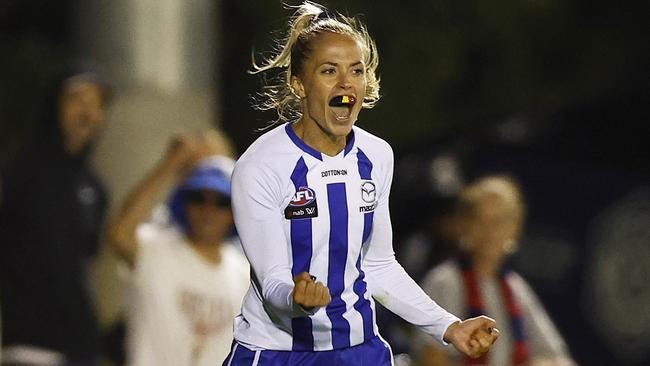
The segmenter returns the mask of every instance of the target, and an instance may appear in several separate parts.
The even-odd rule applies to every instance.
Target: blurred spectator
[[[2,173],[2,202],[0,208],[0,297],[2,304],[2,365],[96,365],[99,349],[99,332],[93,301],[89,287],[87,267],[97,252],[99,235],[106,208],[106,194],[103,184],[88,167],[87,158],[105,123],[105,109],[110,95],[109,88],[94,73],[73,73],[61,79],[54,89],[45,112],[44,124],[34,144],[12,161]]]
[[[400,262],[415,280],[419,282],[432,266],[449,257],[455,249],[454,217],[453,212],[458,194],[465,181],[462,154],[449,146],[429,156],[406,157],[400,160],[396,167],[394,197],[399,197],[393,207],[395,213],[400,217],[396,219],[400,224],[400,242],[396,249]],[[408,221],[410,227],[404,228],[403,221]]]
[[[462,142],[451,140],[426,144],[404,154],[396,161],[391,204],[392,220],[395,230],[395,251],[399,262],[415,281],[419,282],[432,266],[439,263],[450,256],[455,248],[454,216],[453,212],[457,195],[464,182],[465,165],[464,146]],[[412,346],[411,337],[413,326],[381,306],[377,306],[377,321],[384,337],[389,343],[395,355],[410,355]]]
[[[131,292],[127,324],[127,364],[141,366],[174,366],[219,365],[226,357],[231,347],[233,318],[239,313],[242,299],[249,286],[249,273],[248,262],[235,245],[227,242],[233,228],[233,220],[230,204],[230,176],[235,162],[223,155],[223,144],[211,134],[209,139],[205,135],[198,138],[179,136],[172,140],[165,157],[131,192],[109,230],[110,242],[119,255],[131,268]],[[168,216],[154,209],[160,195],[180,180],[174,191],[168,204]],[[154,219],[150,222],[144,222],[153,213]]]
[[[418,337],[417,343],[421,345],[417,357],[422,365],[496,365],[500,366],[513,365],[573,365],[563,340],[530,287],[518,274],[508,269],[503,261],[516,250],[522,231],[526,210],[520,187],[510,177],[493,175],[484,177],[467,186],[460,192],[456,219],[458,244],[462,254],[435,267],[424,279],[423,287],[438,303],[456,313],[468,316],[483,313],[494,318],[500,326],[501,334],[500,339],[489,353],[478,359],[465,358],[450,348],[444,349],[423,337]]]

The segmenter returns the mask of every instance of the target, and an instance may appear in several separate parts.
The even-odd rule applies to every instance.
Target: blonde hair
[[[375,42],[370,36],[365,25],[358,19],[328,12],[324,7],[309,1],[306,1],[299,6],[295,6],[296,10],[289,23],[289,31],[287,36],[277,42],[274,56],[264,59],[261,65],[257,64],[253,55],[253,67],[252,74],[264,73],[277,69],[281,70],[279,75],[268,79],[264,76],[262,91],[258,93],[254,106],[260,110],[276,110],[278,117],[271,125],[301,117],[302,109],[299,96],[295,95],[291,87],[292,76],[299,76],[303,71],[304,63],[312,50],[310,46],[313,40],[322,34],[327,32],[347,35],[358,41],[362,49],[364,59],[366,80],[367,80],[366,93],[362,106],[366,108],[373,108],[379,99],[380,80],[376,75],[379,59]]]
[[[513,236],[503,242],[501,248],[505,254],[511,254],[517,250],[517,242],[522,232],[526,214],[526,206],[521,188],[515,179],[507,175],[489,175],[477,180],[463,188],[459,195],[457,217],[462,219],[471,217],[475,209],[483,202],[487,199],[491,199],[495,198],[504,203],[503,212],[508,224],[515,224],[514,229]],[[475,248],[475,244],[466,232],[459,232],[458,243],[460,251],[470,252]]]
[[[506,175],[488,175],[466,186],[459,195],[459,207],[461,212],[467,212],[476,206],[481,199],[487,196],[498,196],[507,206],[510,213],[519,220],[523,220],[527,210],[522,191],[519,184],[513,177]]]

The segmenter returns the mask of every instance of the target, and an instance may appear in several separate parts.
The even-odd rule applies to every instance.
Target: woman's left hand
[[[499,331],[494,320],[486,316],[481,316],[454,323],[449,326],[444,336],[444,340],[452,344],[462,353],[472,358],[479,358],[483,353],[488,352],[490,348],[499,336]]]

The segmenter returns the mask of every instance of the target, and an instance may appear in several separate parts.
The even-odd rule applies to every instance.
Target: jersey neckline
[[[323,154],[317,150],[308,145],[297,136],[295,132],[291,126],[295,121],[291,122],[287,122],[285,126],[285,130],[287,134],[294,144],[299,148],[310,155],[319,160],[323,161]],[[351,130],[349,137],[347,138],[347,142],[343,152],[343,156],[345,156],[352,150],[355,141],[355,137],[354,130]]]

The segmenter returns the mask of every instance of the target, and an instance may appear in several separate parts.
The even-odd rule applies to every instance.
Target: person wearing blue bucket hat
[[[187,233],[189,229],[188,224],[188,220],[185,207],[188,202],[200,202],[203,196],[211,196],[207,191],[211,191],[216,192],[213,194],[216,205],[230,208],[230,175],[232,171],[232,166],[228,158],[220,157],[214,157],[206,159],[196,166],[191,174],[181,186],[176,189],[169,203],[169,207],[173,220]]]
[[[234,164],[231,158],[221,155],[219,140],[204,134],[198,137],[178,136],[172,139],[165,157],[133,190],[109,228],[109,241],[120,257],[132,270],[129,277],[132,297],[127,312],[127,363],[131,365],[201,365],[218,364],[228,352],[232,335],[232,320],[239,312],[242,299],[249,286],[248,263],[234,243],[232,212],[230,206],[230,178]],[[171,191],[167,204],[160,204],[158,197],[166,191]],[[163,219],[146,220],[153,214],[162,211],[167,212]]]

